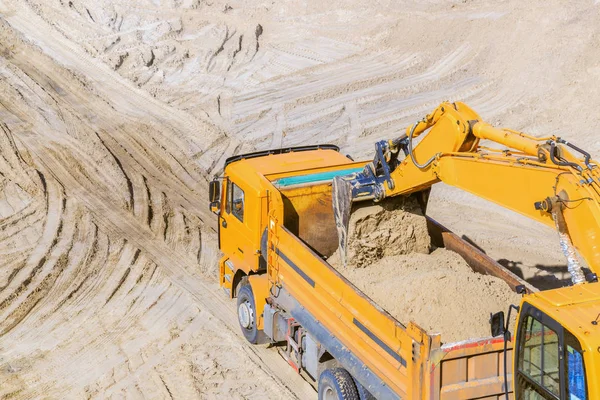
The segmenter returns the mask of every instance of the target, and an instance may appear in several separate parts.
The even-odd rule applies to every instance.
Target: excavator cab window
[[[567,387],[567,398],[570,400],[587,400],[587,395],[585,375],[585,368],[583,358],[583,353],[579,342],[573,335],[566,331],[565,336],[566,345]]]
[[[585,376],[585,368],[580,344],[576,338],[550,317],[526,303],[523,308],[517,340],[518,346],[518,358],[516,368],[516,399],[529,400],[535,400],[539,399],[550,400],[566,399],[573,400],[587,400]]]
[[[525,320],[522,329],[521,345],[519,351],[519,363],[518,367],[520,377],[523,383],[531,383],[525,386],[523,399],[554,398],[540,395],[542,391],[559,398],[560,392],[559,357],[559,338],[557,332],[537,319],[530,315]]]

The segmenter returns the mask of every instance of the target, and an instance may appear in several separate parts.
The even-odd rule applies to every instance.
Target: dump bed
[[[349,360],[345,367],[355,376],[365,375],[363,384],[379,398],[399,398],[464,399],[495,398],[503,394],[503,339],[484,338],[441,346],[440,335],[430,335],[415,324],[403,325],[372,301],[284,227],[278,226],[273,234],[277,239],[277,245],[273,244],[273,261],[277,266],[284,288],[298,302],[301,310],[291,310],[291,314],[303,325],[309,327],[316,323],[322,327],[326,335],[333,336],[345,350],[333,355],[339,360]],[[375,385],[366,370],[385,382],[385,386]],[[323,342],[328,338],[320,338],[317,333],[317,339]],[[508,366],[513,361],[509,357]]]
[[[272,202],[282,201],[281,205],[271,204],[271,209],[282,207],[285,211],[281,222],[272,216],[269,226],[269,264],[276,266],[273,271],[283,291],[292,298],[286,305],[292,316],[332,352],[333,356],[377,398],[492,399],[504,394],[504,381],[503,340],[488,338],[473,339],[467,338],[462,342],[442,345],[440,336],[428,333],[412,322],[405,326],[380,307],[324,260],[337,248],[337,237],[331,209],[331,184],[311,185],[301,179],[283,181],[275,178],[274,183],[280,195],[271,197]],[[471,245],[430,219],[429,226],[433,242],[439,247],[447,247],[459,253],[475,271],[500,277],[514,289],[517,285],[525,285],[529,291],[534,289]]]

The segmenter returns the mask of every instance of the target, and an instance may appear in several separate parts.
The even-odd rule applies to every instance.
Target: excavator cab
[[[554,400],[558,399],[583,400],[600,398],[600,383],[598,378],[600,370],[600,297],[598,283],[563,288],[551,291],[539,292],[524,296],[520,307],[513,306],[518,312],[514,338],[513,361],[513,380],[515,399],[543,399]],[[493,337],[503,335],[506,341],[510,341],[513,337],[505,324],[504,313],[500,312],[492,316],[490,322]],[[505,388],[510,388],[505,374]]]
[[[518,397],[526,399],[533,398],[541,398],[588,399],[587,393],[585,371],[582,346],[577,338],[563,326],[550,316],[529,303],[524,303],[519,320],[519,325],[516,336],[515,381],[515,388]]]

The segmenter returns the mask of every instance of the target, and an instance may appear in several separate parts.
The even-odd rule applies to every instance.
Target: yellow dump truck
[[[592,274],[585,283],[543,292],[539,292],[433,220],[429,221],[433,242],[460,253],[476,272],[502,277],[516,292],[524,293],[521,304],[510,307],[518,312],[515,336],[510,334],[502,311],[492,317],[492,335],[484,338],[467,338],[457,343],[445,343],[443,337],[427,332],[412,322],[405,325],[396,320],[351,283],[325,260],[340,246],[332,202],[332,182],[336,177],[351,176],[369,168],[370,162],[355,162],[330,144],[266,151],[232,157],[226,161],[223,174],[210,183],[211,209],[219,218],[219,243],[223,256],[220,262],[220,284],[229,297],[237,299],[237,311],[241,330],[249,343],[276,343],[288,364],[315,384],[320,399],[497,399],[501,398],[536,399],[600,399],[600,285]],[[417,193],[426,205],[427,189]]]

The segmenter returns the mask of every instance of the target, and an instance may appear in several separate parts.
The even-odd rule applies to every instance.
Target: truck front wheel
[[[257,329],[257,318],[254,297],[251,286],[247,283],[240,286],[237,293],[237,309],[238,319],[243,335],[250,343],[255,344],[259,343],[262,332]]]
[[[318,400],[359,400],[359,397],[356,386],[352,377],[349,372],[341,368],[336,368],[332,369],[327,369],[320,375],[318,387]]]

